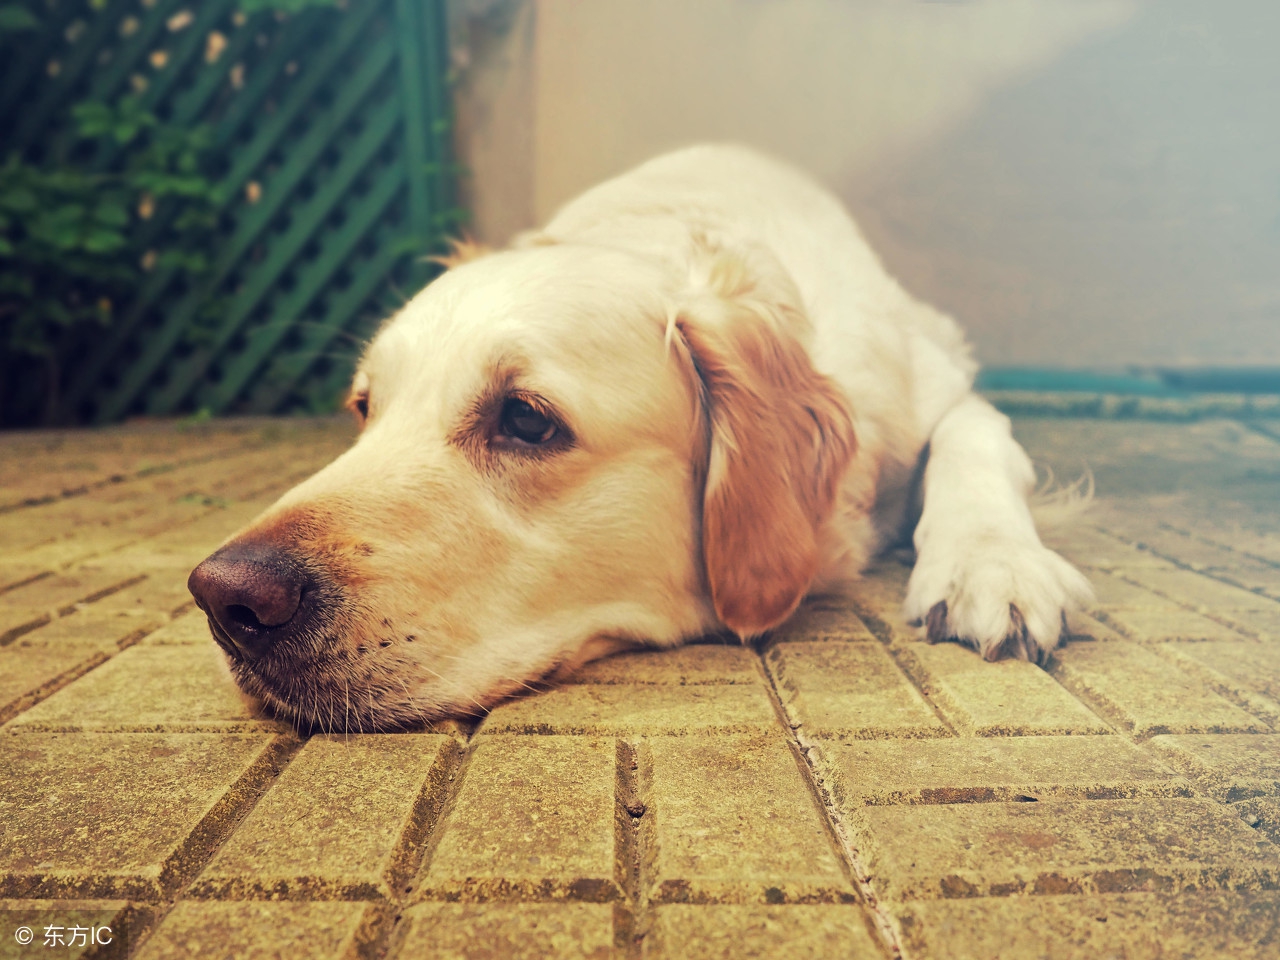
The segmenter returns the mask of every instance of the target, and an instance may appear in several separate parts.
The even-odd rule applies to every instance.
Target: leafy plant
[[[90,13],[58,3],[0,1],[0,55],[23,64],[24,49],[64,51],[59,33],[73,46],[93,36],[103,49],[55,56],[39,65],[31,56],[13,76],[21,78],[20,97],[7,90],[10,115],[3,118],[19,135],[0,145],[0,424],[75,415],[61,399],[63,373],[93,366],[96,350],[118,371],[128,345],[108,340],[113,323],[134,338],[176,297],[184,304],[175,355],[207,354],[225,325],[225,306],[243,281],[238,273],[207,275],[220,233],[239,221],[241,189],[246,207],[260,201],[261,183],[234,178],[215,185],[211,176],[226,169],[232,144],[214,145],[210,128],[172,123],[165,111],[176,90],[214,90],[205,114],[216,117],[244,83],[246,65],[253,72],[269,37],[289,30],[275,27],[309,7],[346,8],[350,0],[236,0],[229,29],[208,33],[203,59],[190,33],[170,43],[186,51],[175,61],[161,44],[128,80],[132,92],[69,103],[63,98],[75,89],[120,89],[127,71],[124,60],[113,60],[123,49],[135,56],[140,17],[129,16],[103,34],[92,18],[120,15],[110,0],[86,0]],[[111,389],[111,371],[96,370],[94,383],[77,383],[76,398]],[[194,24],[194,3],[163,20],[172,35]],[[234,63],[221,52],[231,42],[244,52],[246,38],[255,38],[257,47]],[[21,111],[41,102],[60,104],[46,116],[21,115]],[[226,76],[199,75],[196,88],[183,83],[201,70],[215,70]],[[251,260],[263,256],[261,243],[242,254]],[[412,251],[433,245],[432,238],[419,238]],[[299,65],[289,60],[282,73],[292,77]],[[32,44],[18,32],[40,30]],[[267,97],[262,109],[273,110],[275,98]],[[112,79],[85,84],[86,76]],[[275,161],[267,158],[267,180]]]
[[[120,150],[123,158],[103,173],[86,164],[32,164],[13,154],[0,167],[0,341],[1,350],[42,360],[46,367],[46,407],[51,410],[57,399],[59,352],[84,325],[109,325],[118,304],[149,270],[170,267],[194,273],[206,268],[206,238],[216,223],[212,182],[201,172],[201,155],[211,140],[207,127],[181,128],[163,123],[131,95],[114,104],[87,101],[71,109],[79,140]],[[171,198],[182,199],[181,211],[159,232],[140,229]]]
[[[25,30],[34,29],[39,26],[39,21],[25,7],[15,4],[0,5],[0,32]]]
[[[313,7],[338,6],[343,5],[341,0],[240,0],[239,7],[244,13],[252,13],[264,10],[269,10],[279,13],[291,14]]]

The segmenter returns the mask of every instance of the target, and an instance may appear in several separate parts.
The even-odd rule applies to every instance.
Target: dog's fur
[[[957,638],[991,659],[1007,655],[1040,661],[1059,643],[1064,611],[1089,597],[1085,578],[1039,541],[1027,503],[1035,475],[1006,418],[970,390],[976,367],[954,321],[908,295],[887,273],[836,199],[788,167],[739,147],[701,146],[666,155],[587,192],[504,253],[461,247],[448,270],[384,325],[359,365],[351,393],[364,430],[349,452],[286,495],[237,540],[272,543],[302,560],[321,583],[324,617],[308,634],[234,670],[243,687],[299,721],[371,730],[476,710],[560,670],[631,645],[668,647],[716,630],[751,638],[785,621],[808,592],[835,589],[913,529],[917,559],[905,604],[906,618],[926,624],[930,639]],[[524,444],[502,434],[500,410],[513,395],[550,417],[558,430],[547,443]]]

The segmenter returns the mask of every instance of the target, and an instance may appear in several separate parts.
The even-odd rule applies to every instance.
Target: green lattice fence
[[[350,373],[352,356],[376,319],[426,279],[422,256],[434,250],[454,219],[447,149],[444,0],[356,0],[284,14],[257,0],[30,0],[41,28],[5,35],[0,51],[0,153],[36,164],[72,159],[108,173],[122,161],[109,139],[88,146],[78,140],[71,114],[73,104],[131,97],[168,124],[208,126],[211,140],[200,161],[215,186],[210,195],[216,214],[202,269],[139,266],[137,283],[100,328],[78,330],[64,339],[53,420],[106,422],[137,414],[256,412],[330,408]],[[171,199],[131,224],[148,248],[163,250],[184,205]],[[5,409],[19,405],[40,374],[29,360],[0,357]]]

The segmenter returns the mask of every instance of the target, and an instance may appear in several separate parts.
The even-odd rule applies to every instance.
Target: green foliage
[[[409,74],[382,64],[392,50],[406,57],[410,39],[388,35],[403,21],[418,24],[417,6],[375,0],[218,0],[214,9],[192,4],[120,4],[104,0],[69,5],[61,0],[0,0],[0,58],[6,61],[0,141],[0,424],[116,418],[140,407],[163,413],[204,403],[219,411],[231,402],[294,407],[309,401],[329,408],[344,361],[331,346],[368,307],[374,281],[415,282],[422,252],[440,247],[439,234],[459,218],[457,210],[396,210],[390,205],[411,164],[396,163],[394,174],[374,181],[365,169],[387,170],[393,162],[354,127],[361,97],[377,98],[378,137],[391,138],[390,90],[423,104],[405,88]],[[282,386],[248,392],[252,369],[278,348],[302,358],[284,365]],[[359,93],[346,96],[336,66],[358,65]],[[431,196],[448,172],[439,163],[413,173],[431,180]],[[441,36],[414,28],[412,46]],[[379,55],[376,64],[361,52],[371,42]],[[443,144],[448,136],[434,126],[428,134]],[[331,169],[342,174],[340,185],[325,179]],[[363,262],[378,266],[364,274],[352,268]],[[194,126],[194,116],[219,127]],[[443,10],[432,3],[432,24]]]
[[[249,14],[265,10],[289,14],[296,13],[311,7],[331,7],[340,5],[339,0],[240,0],[239,7],[245,13]]]
[[[39,26],[39,22],[25,7],[15,4],[2,4],[0,8],[0,32],[34,29]]]
[[[150,270],[173,268],[195,274],[207,268],[206,243],[217,221],[215,187],[202,171],[201,160],[212,139],[207,126],[180,127],[162,122],[137,96],[127,95],[112,103],[87,100],[71,107],[78,138],[118,157],[104,173],[92,162],[35,165],[11,154],[0,169],[0,351],[54,360],[60,345],[77,325],[110,325],[115,307]],[[241,0],[241,9],[247,13],[268,10],[289,14],[314,6],[333,6],[336,0]],[[21,4],[0,4],[0,33],[39,28],[40,20]],[[162,231],[152,231],[148,242],[143,224],[168,206],[173,208]],[[77,151],[76,156],[96,156],[92,149]]]
[[[72,107],[78,137],[101,148],[110,145],[123,152],[112,172],[96,172],[90,164],[34,165],[12,154],[0,169],[0,307],[0,350],[52,360],[71,329],[84,324],[109,325],[116,303],[129,293],[146,270],[170,267],[196,273],[206,266],[203,248],[217,218],[211,201],[213,186],[200,170],[201,153],[211,141],[207,128],[184,129],[164,124],[130,95],[113,104],[86,102]],[[169,198],[182,198],[182,212],[167,224],[162,243],[149,249],[140,228]]]

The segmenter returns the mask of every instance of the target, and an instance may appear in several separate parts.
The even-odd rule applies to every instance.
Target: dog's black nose
[[[315,588],[314,580],[296,558],[278,549],[262,544],[243,544],[233,542],[210,556],[191,572],[188,587],[198,605],[209,617],[215,638],[233,657],[255,659],[264,655],[276,644],[298,634],[305,624],[304,596]]]

